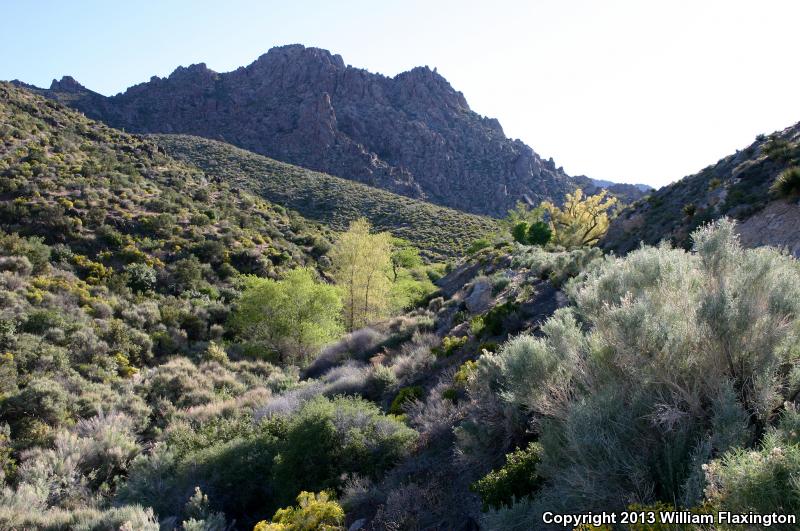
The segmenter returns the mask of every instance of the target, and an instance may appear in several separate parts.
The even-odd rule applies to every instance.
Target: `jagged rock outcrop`
[[[154,78],[109,98],[86,89],[69,76],[55,82],[45,93],[113,126],[140,133],[185,133],[221,140],[267,156],[469,212],[500,216],[521,199],[535,204],[544,199],[559,201],[578,184],[551,160],[545,160],[521,141],[507,138],[497,120],[480,116],[471,110],[463,94],[453,89],[443,76],[427,67],[419,67],[390,78],[346,65],[340,56],[318,48],[290,45],[271,49],[250,65],[227,73],[217,73],[200,64],[177,68],[168,78]]]

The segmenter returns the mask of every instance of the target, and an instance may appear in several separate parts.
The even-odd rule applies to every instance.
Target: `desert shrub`
[[[116,414],[108,416],[81,421],[73,432],[62,430],[57,433],[50,448],[41,446],[26,452],[17,472],[18,494],[30,489],[36,490],[47,505],[67,508],[76,507],[89,503],[93,500],[93,492],[99,490],[107,495],[113,492],[127,468],[128,463],[140,450],[134,438],[130,419],[123,415]]]
[[[39,377],[32,380],[16,394],[8,397],[4,403],[3,412],[3,417],[14,426],[26,424],[30,420],[43,422],[50,426],[55,427],[63,426],[71,416],[72,410],[72,397],[60,382],[49,378]]]
[[[49,262],[51,253],[51,248],[44,243],[44,239],[40,237],[29,237],[25,238],[15,234],[10,234],[0,231],[0,252],[6,256],[23,256],[27,258],[32,265],[34,273],[41,273],[45,269]]]
[[[391,368],[384,365],[377,365],[372,375],[372,384],[375,390],[376,395],[381,396],[387,391],[395,386],[397,382],[397,378],[394,372]]]
[[[419,386],[412,386],[408,387],[404,387],[400,389],[390,405],[389,413],[396,415],[400,415],[404,413],[404,408],[408,402],[422,398],[423,394],[423,389]]]
[[[197,289],[203,279],[203,267],[197,257],[193,255],[188,256],[173,263],[171,268],[173,285],[176,291],[181,292]]]
[[[404,343],[400,350],[400,354],[395,356],[392,360],[391,367],[395,374],[398,385],[406,385],[420,379],[425,376],[426,372],[435,362],[436,358],[432,351],[435,346],[439,341],[438,337],[432,334],[427,334],[416,332],[412,337],[411,341]]]
[[[306,376],[315,376],[321,374],[340,361],[350,358],[363,361],[376,352],[378,348],[387,338],[383,333],[371,328],[363,328],[350,333],[323,348],[318,356],[305,370]]]
[[[506,462],[502,468],[493,471],[472,485],[471,489],[481,497],[484,512],[490,508],[499,509],[504,506],[510,507],[517,501],[533,495],[539,488],[542,482],[537,472],[537,466],[540,461],[542,451],[541,446],[535,443],[530,443],[526,449],[518,449],[506,456]]]
[[[770,187],[770,192],[782,197],[788,197],[795,196],[800,194],[800,167],[796,166],[793,166],[781,172],[776,178]]]
[[[483,320],[484,325],[482,331],[483,335],[488,336],[495,336],[503,333],[506,325],[507,320],[517,312],[519,308],[519,304],[510,301],[493,307],[484,315]]]
[[[489,279],[490,283],[491,282],[493,294],[497,294],[507,287],[511,282],[510,276],[504,271],[499,271],[492,275]]]
[[[128,286],[135,291],[144,292],[154,289],[157,281],[156,272],[152,267],[142,263],[134,263],[125,266],[124,271],[128,276]]]
[[[195,487],[195,492],[186,504],[184,510],[184,514],[189,518],[181,523],[182,531],[227,531],[230,527],[227,522],[224,513],[212,511],[209,502],[208,496],[204,494],[199,487]]]
[[[485,238],[479,238],[474,241],[469,245],[465,251],[467,255],[473,255],[484,249],[491,247],[492,243],[489,239]]]
[[[452,428],[462,417],[462,408],[456,403],[458,396],[458,392],[449,385],[452,380],[453,370],[446,370],[437,383],[424,398],[421,396],[406,402],[402,409],[406,414],[407,420],[410,426],[419,432],[423,442],[446,445],[448,449],[452,436]]]
[[[454,354],[458,350],[462,348],[470,339],[466,336],[457,337],[453,336],[446,336],[442,341],[441,346],[432,348],[432,352],[438,357],[448,357]]]
[[[625,506],[633,499],[645,504],[655,500],[681,500],[685,507],[697,503],[704,487],[700,466],[715,453],[753,444],[755,435],[768,429],[769,420],[798,385],[791,375],[799,354],[795,347],[800,323],[800,273],[793,259],[771,249],[744,250],[738,245],[732,223],[724,220],[694,232],[694,253],[662,247],[640,249],[623,258],[605,260],[568,288],[576,310],[559,310],[542,326],[543,338],[521,336],[511,341],[497,354],[480,358],[478,375],[506,401],[532,414],[543,447],[539,473],[547,482],[531,506],[567,507],[585,510]]]
[[[327,396],[346,395],[366,395],[368,391],[368,387],[371,383],[371,377],[372,371],[370,366],[353,361],[351,361],[339,366],[333,368],[324,374],[320,379],[324,385],[322,393]]]
[[[85,475],[90,478],[90,485],[100,486],[105,483],[112,486],[116,477],[124,475],[130,462],[141,450],[134,432],[135,427],[132,419],[123,414],[117,414],[104,415],[82,420],[77,423],[75,430],[82,442],[79,467]]]
[[[297,506],[280,509],[274,515],[271,522],[262,521],[255,525],[254,531],[335,531],[344,530],[344,512],[339,504],[326,492],[314,493],[303,491],[297,497]]]
[[[770,159],[778,161],[782,161],[789,158],[791,151],[791,145],[789,141],[774,134],[772,134],[764,144],[761,151]]]
[[[28,258],[24,256],[13,256],[9,257],[0,257],[0,271],[8,271],[13,272],[21,276],[27,276],[31,274],[33,270],[33,266]]]
[[[263,422],[256,430],[229,424],[225,431],[212,429],[204,433],[171,433],[169,446],[162,445],[149,455],[136,458],[131,465],[128,481],[121,489],[117,499],[123,503],[138,501],[154,508],[161,517],[174,516],[179,520],[192,517],[186,510],[185,504],[197,487],[208,495],[210,511],[224,511],[227,515],[240,521],[251,521],[253,516],[277,506],[275,499],[275,486],[272,481],[273,463],[278,453],[279,440],[277,436],[282,430],[282,421]]]
[[[468,381],[470,377],[475,371],[477,367],[477,362],[472,360],[468,360],[461,365],[456,372],[454,376],[454,382],[461,385],[465,385]]]
[[[567,253],[561,253],[556,255],[552,263],[549,278],[554,285],[560,286],[570,279],[576,277],[589,268],[590,264],[603,257],[602,251],[596,248],[582,248],[573,250]]]
[[[417,434],[397,420],[382,415],[375,404],[359,398],[336,398],[332,400],[319,397],[305,404],[289,421],[285,440],[275,464],[275,485],[279,491],[278,498],[284,504],[302,490],[317,491],[340,487],[340,477],[347,472],[374,478],[407,453]]]
[[[751,511],[762,514],[798,514],[800,510],[800,492],[796,489],[800,478],[800,416],[793,406],[783,412],[779,425],[767,434],[759,447],[752,449],[737,448],[730,450],[718,458],[703,466],[707,483],[705,494],[707,502],[716,509],[737,512]]]
[[[144,531],[159,531],[160,526],[151,508],[144,508],[138,505],[130,505],[110,508],[105,510],[86,507],[69,510],[55,508],[43,509],[30,504],[30,497],[19,494],[13,495],[3,492],[0,507],[0,527],[7,529],[37,529],[45,531],[59,531],[67,529],[78,531],[92,531],[114,529],[132,529]]]

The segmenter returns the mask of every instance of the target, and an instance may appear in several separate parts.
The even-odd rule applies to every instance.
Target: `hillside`
[[[2,159],[3,183],[0,222],[5,231],[43,238],[46,244],[63,244],[118,270],[127,264],[142,262],[166,264],[192,254],[214,267],[231,267],[273,275],[287,267],[312,263],[326,245],[326,230],[279,206],[275,206],[166,156],[163,150],[149,140],[122,133],[4,82],[0,85],[2,112]],[[224,260],[218,247],[226,248]]]
[[[289,385],[297,375],[258,358],[230,361],[218,345],[228,333],[226,322],[241,289],[236,277],[243,273],[273,278],[297,266],[318,267],[317,259],[328,250],[330,231],[259,198],[221,183],[197,169],[169,158],[152,141],[113,130],[61,105],[6,83],[0,83],[0,386],[0,527],[7,529],[115,529],[127,522],[131,529],[159,529],[152,514],[137,507],[104,509],[131,461],[164,429],[180,407],[202,405],[241,395],[256,387]],[[54,471],[55,448],[72,454]],[[225,365],[199,369],[212,358]],[[16,487],[41,481],[34,491]]]
[[[228,183],[241,187],[270,201],[294,210],[307,218],[324,224],[336,230],[345,230],[350,222],[362,216],[368,218],[375,227],[411,241],[431,259],[459,256],[476,239],[499,228],[493,220],[409,198],[344,179],[316,172],[270,159],[221,142],[183,135],[152,135],[153,140],[170,155],[203,169]]]
[[[109,98],[88,90],[69,76],[53,83],[49,90],[39,91],[114,127],[140,133],[182,133],[223,141],[268,157],[464,211],[501,217],[521,199],[536,204],[545,199],[559,201],[578,184],[551,160],[545,160],[521,141],[507,138],[497,120],[483,117],[471,110],[465,98],[438,73],[423,66],[390,78],[346,65],[341,57],[322,49],[293,45],[273,48],[249,65],[227,73],[216,73],[202,64],[178,68],[167,78],[156,77]],[[627,191],[638,195],[635,186]]]
[[[214,142],[200,140],[202,157],[221,156],[220,174],[175,160],[150,139],[124,134],[10,84],[0,84],[0,529],[185,531],[262,530],[327,527],[330,531],[401,529],[519,530],[553,528],[543,517],[545,510],[567,515],[629,510],[764,515],[776,529],[796,529],[777,516],[800,513],[800,500],[792,494],[800,476],[800,274],[796,259],[770,248],[742,249],[733,222],[724,219],[692,233],[693,250],[645,246],[618,258],[588,247],[570,250],[513,244],[502,238],[447,267],[444,277],[419,268],[400,273],[437,279],[437,293],[423,293],[416,308],[376,319],[348,334],[333,326],[307,357],[295,356],[273,335],[286,325],[298,344],[307,325],[344,308],[338,292],[357,280],[356,273],[334,288],[323,279],[338,255],[355,262],[365,252],[371,264],[381,258],[369,246],[390,240],[386,235],[362,233],[358,242],[340,235],[329,253],[328,230],[246,191],[262,173],[279,180],[299,170]],[[763,156],[795,157],[794,144],[773,139]],[[169,136],[165,145],[195,150],[196,139]],[[379,278],[370,269],[362,282],[374,290]],[[392,277],[388,251],[383,281]]]
[[[348,476],[337,492],[348,523],[358,529],[554,529],[542,518],[545,511],[572,514],[606,511],[651,511],[688,510],[703,515],[720,511],[795,514],[800,505],[785,494],[800,471],[798,359],[796,349],[800,319],[800,274],[796,260],[771,249],[745,250],[737,243],[733,223],[722,221],[693,233],[694,249],[641,247],[624,257],[606,256],[597,248],[549,252],[535,246],[509,245],[484,250],[460,263],[439,282],[440,296],[406,316],[360,330],[327,347],[302,375],[308,387],[292,390],[262,408],[263,415],[274,415],[317,394],[331,396],[343,392],[370,399],[389,412],[398,413],[419,435],[414,450],[379,477]],[[773,519],[777,529],[794,529]]]
[[[795,196],[782,197],[770,191],[770,187],[781,172],[800,163],[800,123],[768,136],[762,135],[748,147],[694,174],[651,193],[645,198],[625,208],[613,222],[602,245],[607,249],[625,253],[642,243],[654,244],[664,239],[685,247],[690,245],[689,236],[694,229],[712,220],[727,216],[740,221],[738,228],[743,244],[752,247],[763,245],[787,246],[796,256],[800,256],[800,238],[796,229],[800,214]]]

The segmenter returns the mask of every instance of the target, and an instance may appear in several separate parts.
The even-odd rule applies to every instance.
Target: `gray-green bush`
[[[723,220],[694,232],[694,251],[645,247],[623,258],[608,257],[567,289],[576,306],[557,311],[543,327],[544,337],[520,336],[509,341],[498,354],[487,354],[479,360],[479,374],[490,381],[504,401],[528,411],[543,448],[539,472],[547,483],[534,501],[509,511],[508,518],[534,518],[542,507],[582,510],[621,508],[632,502],[647,503],[659,500],[691,506],[702,501],[705,478],[701,465],[736,446],[751,447],[758,443],[787,399],[797,396],[800,329],[800,267],[795,259],[769,248],[745,250],[738,243],[732,222]],[[489,515],[492,525],[502,525],[503,514]]]

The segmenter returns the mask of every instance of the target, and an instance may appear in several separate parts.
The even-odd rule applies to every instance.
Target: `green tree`
[[[543,219],[546,209],[544,204],[532,209],[527,203],[521,201],[516,204],[514,209],[510,210],[506,218],[501,222],[510,232],[514,240],[521,244],[530,245],[544,245],[549,242],[551,235],[551,231],[548,224]]]
[[[518,201],[513,209],[509,210],[505,219],[501,220],[501,224],[506,227],[509,231],[521,223],[531,224],[537,221],[541,221],[546,210],[541,206],[533,208],[527,203],[522,201]]]
[[[413,269],[422,265],[422,259],[418,249],[409,242],[401,238],[392,238],[393,250],[391,256],[391,263],[392,267],[393,281],[396,282],[401,269]]]
[[[527,236],[530,226],[527,221],[522,221],[513,226],[511,230],[511,234],[514,240],[519,243],[523,244],[527,244]]]
[[[389,233],[371,233],[371,226],[364,217],[351,223],[349,229],[339,237],[330,253],[333,269],[333,277],[343,294],[345,327],[350,331],[360,328],[386,316],[389,308],[391,283],[388,275],[391,268],[392,242]]]
[[[342,303],[336,288],[322,282],[315,281],[312,271],[306,268],[299,268],[286,273],[280,281],[250,276],[244,278],[245,289],[231,319],[231,324],[242,337],[262,342],[278,355],[281,361],[304,361],[321,345],[334,339],[341,333],[340,315],[342,308]]]
[[[552,232],[548,224],[543,221],[536,221],[529,226],[527,234],[527,244],[533,245],[544,246],[552,239]]]
[[[608,229],[610,222],[608,212],[617,202],[616,198],[608,197],[605,190],[595,195],[584,197],[582,189],[578,189],[572,194],[567,194],[563,207],[559,208],[550,202],[544,202],[540,205],[550,214],[550,228],[553,234],[553,241],[557,244],[569,248],[573,248],[596,244]]]

